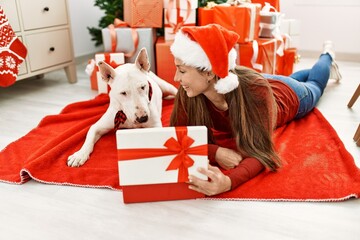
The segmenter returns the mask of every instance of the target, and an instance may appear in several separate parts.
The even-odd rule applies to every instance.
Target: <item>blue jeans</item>
[[[295,72],[289,76],[274,75],[268,74],[262,74],[265,78],[279,80],[287,84],[291,88],[292,88],[297,95],[300,103],[298,111],[295,117],[296,119],[300,118],[304,116],[314,108],[322,95],[329,79],[332,60],[331,56],[328,54],[322,54],[312,68],[308,69],[302,70]]]

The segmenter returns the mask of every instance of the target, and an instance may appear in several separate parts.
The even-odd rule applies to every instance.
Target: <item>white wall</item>
[[[104,15],[102,10],[95,6],[94,5],[94,0],[68,0],[68,5],[70,18],[72,29],[72,33],[74,48],[74,53],[75,57],[78,57],[94,53],[103,51],[103,46],[95,47],[94,43],[91,39],[91,36],[88,31],[87,27],[98,27],[98,23],[101,17]]]
[[[342,58],[346,60],[346,58],[352,60],[360,61],[360,0],[280,0],[280,10],[285,13],[285,18],[295,18],[301,20],[301,32],[300,51],[313,53],[321,51],[323,40],[333,40],[338,59]]]

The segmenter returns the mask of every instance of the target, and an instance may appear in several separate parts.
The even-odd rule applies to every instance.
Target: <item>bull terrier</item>
[[[171,84],[160,78],[150,71],[150,65],[146,49],[142,48],[138,54],[134,63],[129,63],[121,65],[114,69],[109,65],[101,60],[98,64],[102,79],[110,85],[109,97],[110,101],[108,109],[96,123],[92,125],[87,133],[85,141],[80,150],[68,157],[67,165],[71,167],[81,167],[88,159],[93,150],[95,143],[105,134],[113,129],[134,128],[162,127],[161,117],[162,109],[162,101],[163,97],[174,97],[178,90]]]

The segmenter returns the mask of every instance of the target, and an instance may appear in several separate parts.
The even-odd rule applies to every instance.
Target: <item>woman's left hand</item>
[[[218,167],[215,167],[210,165],[209,164],[208,169],[200,168],[197,170],[201,173],[205,175],[210,179],[208,180],[204,180],[200,179],[195,176],[191,175],[189,177],[189,184],[190,182],[189,188],[196,191],[204,194],[210,196],[222,193],[230,190],[231,188],[231,182],[230,178],[222,173]]]

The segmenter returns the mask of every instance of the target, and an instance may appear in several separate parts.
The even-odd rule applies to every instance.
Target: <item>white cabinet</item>
[[[68,81],[72,83],[77,81],[76,70],[74,58],[73,47],[68,10],[66,0],[0,0],[0,3],[4,10],[9,22],[16,34],[25,45],[28,51],[27,57],[20,68],[17,80],[24,79],[32,76],[41,75],[50,71],[56,70],[61,68],[65,69],[67,75]]]

